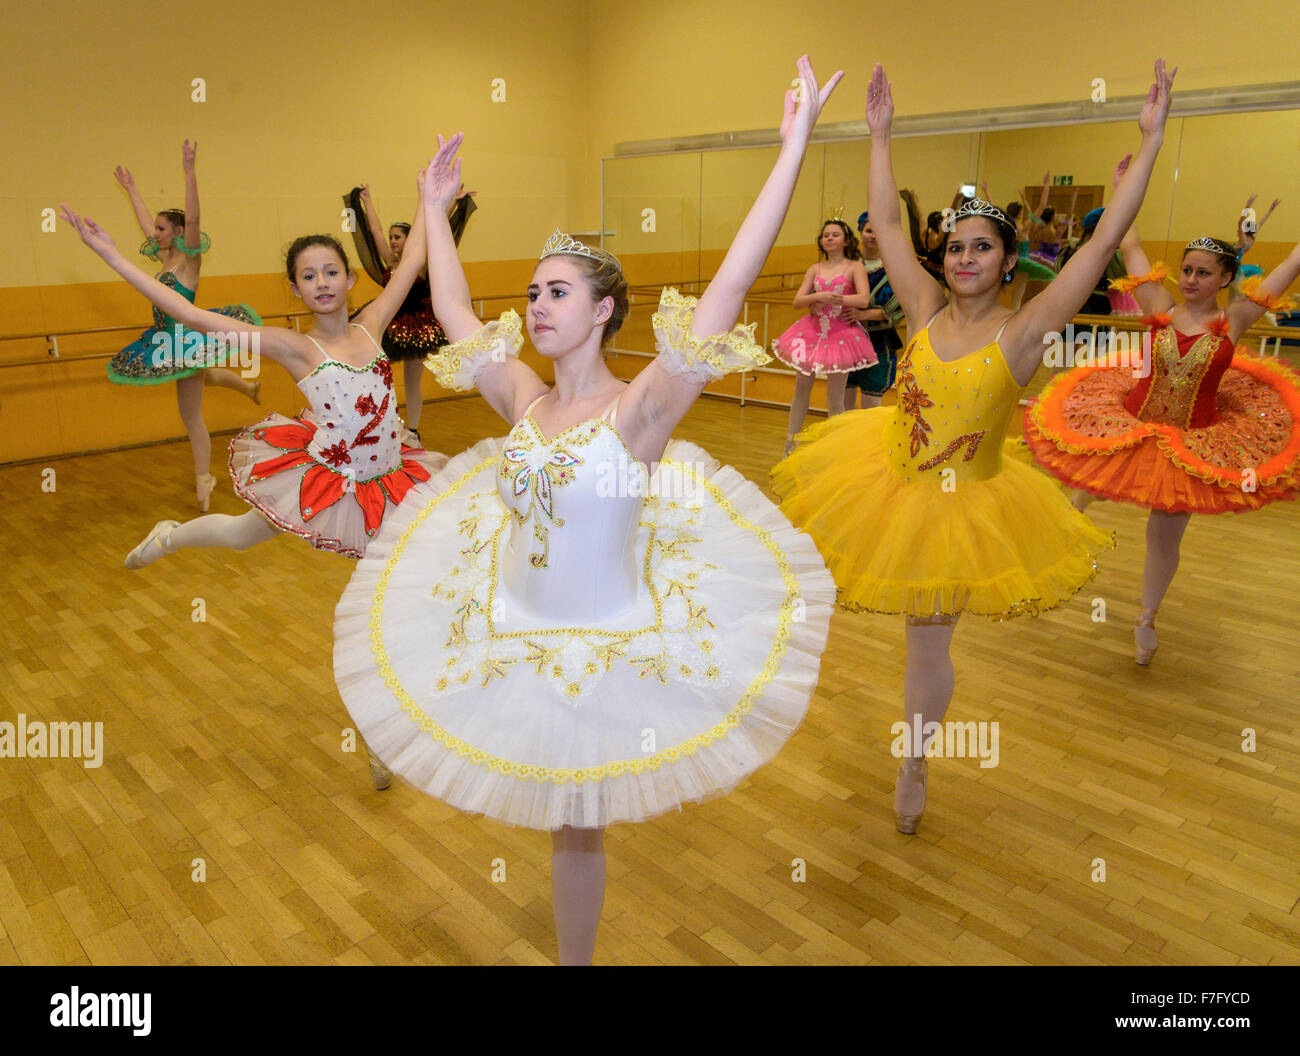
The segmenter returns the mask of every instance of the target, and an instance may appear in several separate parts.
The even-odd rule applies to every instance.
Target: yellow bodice
[[[897,384],[898,404],[884,432],[887,460],[894,471],[908,483],[988,480],[1002,471],[1002,444],[1022,387],[1015,382],[996,341],[949,364],[938,360],[931,346],[927,326],[910,341],[899,361]]]

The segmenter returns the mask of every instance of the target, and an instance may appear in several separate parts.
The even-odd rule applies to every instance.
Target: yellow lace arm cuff
[[[1263,281],[1263,276],[1255,275],[1244,280],[1241,284],[1241,291],[1244,296],[1267,311],[1274,312],[1283,312],[1290,311],[1295,305],[1295,301],[1291,296],[1284,294],[1273,294],[1259,289]]]
[[[1110,288],[1122,293],[1131,293],[1138,287],[1149,282],[1162,283],[1169,275],[1167,266],[1162,262],[1157,262],[1148,274],[1140,276],[1127,275],[1120,279],[1114,280],[1110,283]]]
[[[491,363],[505,362],[506,357],[518,357],[523,343],[521,321],[517,312],[509,308],[497,320],[489,322],[469,337],[446,346],[438,352],[427,357],[424,362],[442,387],[456,391],[463,391],[474,388],[476,379],[481,370]]]
[[[659,309],[651,319],[661,366],[670,375],[689,375],[700,380],[715,380],[727,374],[750,369],[768,362],[770,357],[754,340],[754,324],[738,325],[728,333],[722,333],[703,338],[691,334],[693,314],[698,302],[696,298],[682,295],[676,288],[668,287],[662,291]]]

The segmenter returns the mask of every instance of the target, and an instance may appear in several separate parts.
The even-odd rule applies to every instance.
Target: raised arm
[[[946,295],[942,287],[919,263],[902,228],[898,203],[899,198],[892,166],[891,143],[893,109],[892,90],[882,67],[877,63],[869,85],[866,118],[870,132],[870,144],[868,208],[884,265],[894,291],[908,319],[910,332],[914,334],[946,303]]]
[[[236,333],[256,335],[255,352],[287,368],[295,379],[304,376],[319,358],[305,337],[287,329],[252,325],[230,317],[198,308],[179,293],[155,279],[126,258],[116,246],[110,236],[91,218],[79,216],[66,205],[62,205],[64,217],[76,230],[83,241],[115,271],[163,312],[186,327],[204,333]]]
[[[788,93],[781,128],[782,145],[773,169],[736,235],[718,271],[701,296],[693,318],[692,333],[702,337],[730,330],[738,318],[746,295],[759,274],[783,223],[797,180],[812,129],[822,106],[843,76],[843,71],[838,71],[824,88],[819,89],[807,55],[798,60],[801,87]]]
[[[381,222],[371,196],[368,184],[362,183],[361,188],[361,198],[365,219],[381,261],[385,268],[392,268],[394,256],[386,231]],[[411,240],[410,235],[414,235],[414,226],[408,237],[408,245]]]
[[[1016,379],[1027,381],[1042,356],[1044,335],[1060,332],[1092,293],[1119,243],[1133,223],[1144,196],[1162,142],[1169,109],[1173,74],[1166,71],[1163,59],[1156,60],[1155,79],[1139,118],[1143,141],[1089,241],[1081,245],[1047,288],[1021,308],[1007,324],[1001,346]]]
[[[185,222],[185,235],[186,247],[191,251],[199,249],[201,241],[200,216],[196,171],[197,140],[192,145],[188,139],[184,141],[182,151],[186,185]]]
[[[357,322],[372,328],[371,333],[383,333],[396,315],[425,263],[427,250],[426,227],[426,210],[424,205],[423,188],[425,172],[422,168],[417,179],[417,197],[415,213],[402,255],[388,282],[378,295],[357,316]]]
[[[786,92],[780,133],[782,142],[775,164],[735,237],[719,269],[693,309],[689,334],[680,335],[687,342],[724,335],[734,351],[734,328],[747,293],[760,272],[782,226],[817,117],[844,73],[838,70],[824,87],[820,87],[806,54],[799,59],[797,87]],[[673,349],[671,364],[662,355],[643,369],[629,385],[619,412],[627,411],[636,449],[658,457],[675,427],[706,386],[720,373],[711,373],[704,364],[680,362],[689,349]]]
[[[505,327],[497,323],[497,334],[489,334],[473,310],[470,292],[447,215],[449,205],[454,202],[461,186],[461,159],[456,156],[464,135],[458,132],[448,140],[438,137],[439,151],[426,168],[423,197],[429,277],[434,313],[450,342],[494,342],[491,361],[472,371],[472,384],[499,415],[513,425],[522,415],[525,408],[548,388],[535,371],[517,359],[517,346],[512,353],[505,345],[507,337],[499,332]],[[455,371],[445,355],[429,357],[425,362],[443,385],[452,382]],[[510,340],[518,340],[518,316],[513,317],[514,336]]]
[[[1286,291],[1300,276],[1300,245],[1296,245],[1286,259],[1255,287],[1246,286],[1242,289],[1246,295],[1231,304],[1226,311],[1229,323],[1229,338],[1233,343],[1267,311],[1284,309],[1283,299]]]
[[[138,223],[146,239],[154,237],[156,233],[154,226],[154,215],[148,209],[130,171],[119,165],[115,170],[115,177],[119,183],[127,192]]]

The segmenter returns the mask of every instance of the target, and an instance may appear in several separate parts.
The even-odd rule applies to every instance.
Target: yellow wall
[[[493,0],[473,5],[394,0],[367,8],[233,1],[184,7],[153,2],[96,8],[74,0],[6,8],[7,55],[0,76],[7,121],[0,125],[0,246],[0,334],[147,323],[148,308],[65,230],[41,232],[41,211],[65,201],[99,219],[123,246],[140,241],[126,197],[111,177],[115,164],[130,165],[152,209],[183,204],[180,140],[197,138],[203,226],[214,237],[198,299],[203,306],[247,300],[266,314],[296,308],[279,273],[279,254],[297,234],[340,230],[341,193],[368,180],[384,219],[410,218],[417,166],[433,151],[437,131],[466,130],[466,179],[482,202],[462,245],[476,293],[522,290],[532,254],[552,228],[594,231],[600,222],[601,161],[618,142],[775,126],[797,52],[808,49],[823,75],[839,64],[849,71],[823,120],[859,120],[870,62],[887,62],[900,116],[1084,97],[1100,75],[1113,96],[1144,91],[1155,47],[1182,66],[1178,89],[1279,81],[1297,76],[1291,34],[1260,29],[1289,24],[1292,0],[1260,0],[1245,17],[1221,4],[1187,20],[1183,4],[1098,0],[1088,8],[1093,40],[1062,50],[1019,47],[1035,25],[1072,14],[1073,5],[988,0],[974,17],[966,4],[849,5],[833,20],[789,0],[557,0],[545,5]],[[708,274],[765,176],[771,150],[614,163],[607,225],[619,231],[631,280],[646,283]],[[1293,188],[1300,113],[1197,118],[1187,122],[1177,191],[1158,174],[1143,220],[1156,235],[1172,201],[1175,240],[1209,223],[1223,234],[1248,191],[1285,200],[1250,260],[1268,266],[1300,237],[1300,205]],[[171,388],[131,392],[107,384],[99,361],[0,369],[0,461],[179,435]],[[955,181],[979,166],[1000,195],[1036,178],[1045,155],[1081,182],[1106,182],[1114,157],[1136,139],[1129,124],[895,141],[899,180],[916,188],[926,209],[945,205]],[[814,147],[769,269],[803,270],[823,211],[841,204],[851,218],[865,205],[865,142]],[[214,431],[247,423],[249,407],[232,394],[213,392],[206,407]],[[123,345],[132,333],[67,340],[64,354],[104,353]],[[273,407],[293,411],[300,397],[278,372],[267,384]],[[38,341],[0,343],[0,364],[45,355]],[[639,228],[647,204],[658,210],[656,238]],[[206,78],[206,102],[191,101],[194,77]],[[505,78],[505,102],[492,102],[493,78]],[[374,291],[363,278],[354,297],[360,304]],[[1172,134],[1160,166],[1169,169],[1175,144]]]

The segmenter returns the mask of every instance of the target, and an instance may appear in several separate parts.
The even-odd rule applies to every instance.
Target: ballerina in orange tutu
[[[1135,625],[1135,661],[1146,667],[1159,644],[1153,621],[1177,568],[1181,541],[1192,513],[1242,512],[1296,496],[1300,485],[1300,377],[1284,364],[1267,361],[1235,347],[1236,340],[1266,311],[1286,306],[1283,293],[1300,273],[1300,245],[1262,282],[1256,279],[1243,285],[1244,298],[1221,310],[1217,294],[1231,285],[1240,263],[1231,244],[1203,236],[1185,245],[1177,282],[1184,301],[1179,305],[1162,283],[1168,272],[1163,264],[1151,268],[1134,225],[1120,244],[1130,276],[1112,285],[1137,297],[1151,327],[1140,370],[1108,365],[1081,367],[1056,377],[1025,413],[1024,438],[1041,465],[1066,484],[1079,490],[1074,503],[1081,510],[1094,496],[1126,501],[1149,509],[1142,609]]]

